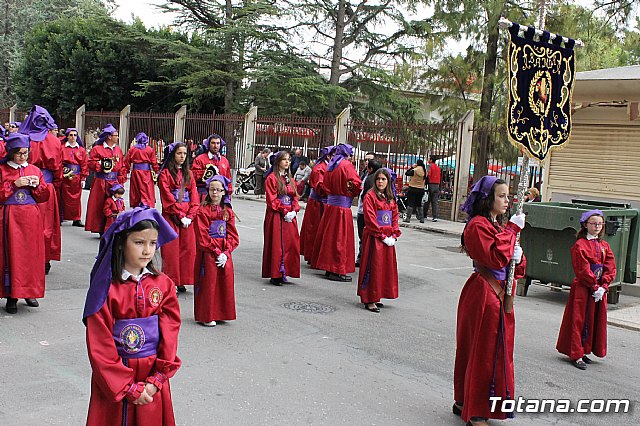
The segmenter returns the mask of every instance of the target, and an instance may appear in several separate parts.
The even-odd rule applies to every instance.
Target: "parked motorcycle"
[[[236,187],[235,194],[239,194],[241,190],[243,194],[247,194],[250,191],[254,190],[256,186],[255,169],[255,164],[251,163],[247,168],[241,168],[237,171],[236,178]]]

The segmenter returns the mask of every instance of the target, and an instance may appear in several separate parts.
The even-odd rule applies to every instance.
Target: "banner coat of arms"
[[[535,29],[529,27],[520,37],[520,26],[514,23],[509,29],[510,37],[507,62],[508,74],[508,107],[507,128],[509,141],[519,148],[526,150],[529,157],[543,160],[552,149],[560,147],[568,141],[571,133],[571,102],[575,77],[574,40],[569,39],[563,43],[562,37],[557,37],[550,41],[550,33],[545,31],[538,41],[534,40]]]

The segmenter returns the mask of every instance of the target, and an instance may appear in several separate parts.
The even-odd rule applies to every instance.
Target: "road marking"
[[[410,266],[413,266],[431,270],[436,271],[458,270],[470,269],[472,268],[468,266],[462,267],[458,267],[440,268],[436,268],[424,265],[410,264]]]

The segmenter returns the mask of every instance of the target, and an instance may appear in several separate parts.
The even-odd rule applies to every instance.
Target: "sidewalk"
[[[636,297],[640,292],[640,285],[638,284],[623,284],[623,302],[617,305],[609,305],[608,314],[608,324],[614,326],[636,331],[640,331],[640,298]],[[465,223],[455,222],[440,219],[437,223],[427,220],[422,224],[415,218],[408,224],[400,221],[399,227],[413,229],[424,232],[431,232],[459,237],[463,231]],[[264,200],[258,200],[254,195],[234,194],[234,198],[258,202],[264,202]],[[357,218],[357,206],[352,206],[353,217]],[[306,208],[306,203],[300,202],[301,211]]]

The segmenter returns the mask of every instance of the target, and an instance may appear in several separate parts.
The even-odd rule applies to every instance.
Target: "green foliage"
[[[146,31],[140,22],[130,26],[115,21],[107,17],[95,19],[63,19],[38,25],[25,37],[25,47],[13,75],[13,82],[20,104],[27,106],[37,102],[45,105],[58,116],[67,116],[73,114],[76,108],[84,103],[89,110],[94,109],[119,110],[129,103],[137,110],[172,110],[177,102],[175,93],[164,91],[149,92],[142,98],[134,97],[132,93],[138,81],[158,79],[159,58],[163,53],[156,43],[150,42],[155,38],[162,40],[180,38],[165,30]]]

